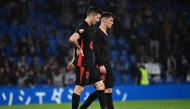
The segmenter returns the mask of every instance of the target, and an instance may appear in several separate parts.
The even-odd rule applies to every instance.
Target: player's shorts
[[[105,87],[105,89],[109,88],[113,88],[114,86],[114,81],[112,71],[111,65],[109,63],[108,65],[104,65],[106,69],[106,74],[99,74],[101,75],[101,79],[104,83]],[[99,71],[99,66],[96,65],[96,67]]]
[[[95,83],[101,80],[99,71],[94,67],[88,67],[84,66],[86,67],[82,66],[78,66],[75,68],[76,76],[76,85],[84,86],[87,85],[94,83]]]

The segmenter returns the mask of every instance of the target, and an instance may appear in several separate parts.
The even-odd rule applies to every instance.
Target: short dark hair
[[[115,16],[110,12],[103,12],[101,15],[101,19],[105,17],[108,18],[110,17],[115,18]]]
[[[98,8],[94,6],[93,6],[89,8],[87,12],[87,16],[88,16],[93,13],[98,14],[102,14],[102,11]]]

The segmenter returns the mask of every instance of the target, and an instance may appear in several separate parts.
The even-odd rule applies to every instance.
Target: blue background
[[[113,90],[113,100],[117,101],[136,100],[143,100],[162,99],[189,99],[190,97],[190,84],[174,85],[170,85],[172,84],[168,85],[160,85],[140,86],[115,86]],[[36,88],[0,88],[0,105],[8,105],[8,104],[10,101],[10,93],[13,93],[13,99],[9,105],[20,104],[26,104],[27,99],[30,97],[31,97],[29,104],[38,104],[40,103],[39,98],[39,96],[36,96],[35,93],[40,92],[46,93],[45,94],[45,96],[42,96],[42,104],[45,103],[56,103],[71,102],[71,98],[73,91],[74,87],[67,87],[55,88],[51,87],[47,88],[40,87]],[[81,96],[81,101],[84,101],[87,96],[92,92],[95,90],[93,86],[88,86],[90,87],[86,87]],[[60,102],[56,102],[56,100],[52,98],[54,90],[56,92],[58,92],[62,90],[64,92],[60,93],[61,97]],[[22,102],[19,98],[19,95],[22,99],[23,97],[23,101]],[[4,98],[3,97],[3,92],[6,97],[6,99]],[[24,93],[21,94],[22,90]],[[59,96],[54,96],[57,97]]]

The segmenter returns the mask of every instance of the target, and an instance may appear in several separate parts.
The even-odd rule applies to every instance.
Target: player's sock
[[[73,92],[72,99],[72,109],[78,109],[80,98],[80,96],[74,93]]]
[[[106,94],[107,105],[108,109],[114,109],[112,97],[112,93],[106,93],[105,96]]]
[[[97,90],[97,97],[100,103],[101,108],[104,109],[108,109],[106,108],[107,106],[106,97],[104,91],[105,90]]]
[[[91,93],[85,101],[80,107],[80,109],[87,109],[94,100],[96,100],[97,96],[97,92],[95,91],[92,93]]]

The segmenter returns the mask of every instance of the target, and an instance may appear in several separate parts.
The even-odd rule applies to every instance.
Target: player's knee
[[[76,85],[78,86],[75,86],[74,93],[78,95],[80,95],[84,89],[84,87],[80,86]]]
[[[105,88],[105,93],[112,93],[112,88],[107,88],[106,90]]]
[[[105,86],[103,82],[101,81],[97,82],[96,81],[95,85],[98,91],[99,90],[104,90],[105,88]]]

